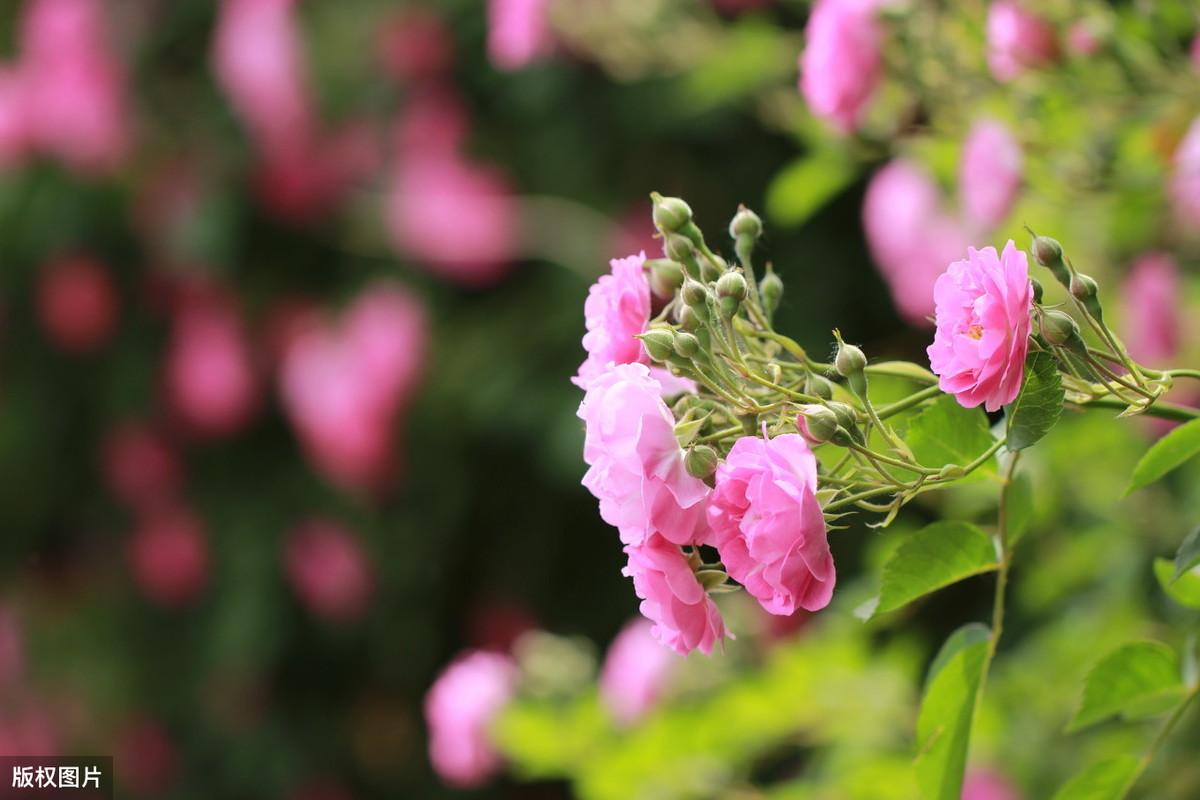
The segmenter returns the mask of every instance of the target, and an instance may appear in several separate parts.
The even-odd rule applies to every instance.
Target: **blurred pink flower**
[[[177,780],[179,769],[179,754],[175,743],[161,723],[149,718],[142,717],[127,722],[117,733],[114,757],[116,774],[123,787],[141,796],[161,796],[169,792]]]
[[[998,773],[988,770],[972,768],[966,773],[962,793],[962,800],[1020,800],[1020,795],[1011,783],[1004,777]]]
[[[934,341],[927,349],[932,371],[940,376],[939,387],[954,396],[962,406],[969,408],[984,404],[987,411],[994,412],[1015,399],[1021,387],[1031,327],[1030,311],[1032,295],[1026,254],[1010,240],[1000,255],[993,247],[968,248],[968,259],[953,262],[935,284],[937,326]]]
[[[138,587],[151,601],[166,607],[182,607],[194,602],[207,583],[209,574],[209,556],[207,540],[202,524],[196,516],[181,506],[150,511],[141,519],[128,542],[128,556],[134,579]]]
[[[429,755],[433,767],[447,783],[464,788],[479,786],[499,771],[501,764],[500,757],[490,742],[488,729],[496,715],[507,705],[513,693],[517,676],[516,667],[506,655],[482,651],[471,651],[460,656],[441,673],[429,690],[425,699],[425,717],[429,732]]]
[[[651,633],[652,624],[644,619],[636,619],[626,624],[610,645],[599,677],[599,691],[602,699],[616,720],[623,725],[631,724],[646,713],[656,704],[667,685],[673,663],[670,651],[663,647]]]
[[[1020,146],[1006,126],[993,120],[980,120],[973,125],[964,145],[959,168],[959,190],[965,213],[972,220],[982,226],[995,227],[1007,217],[1018,194],[1022,177],[1022,152]]]
[[[649,363],[649,358],[637,336],[645,331],[651,315],[650,287],[644,268],[646,258],[643,252],[636,255],[610,261],[611,272],[600,277],[590,289],[584,308],[586,332],[582,340],[587,356],[572,382],[585,390],[589,383],[614,365],[630,363]]]
[[[37,309],[39,322],[48,339],[58,348],[66,352],[76,354],[91,353],[103,347],[110,339],[116,326],[118,298],[108,270],[94,259],[84,255],[55,260],[45,265],[39,274],[37,289]]]
[[[868,245],[881,274],[887,283],[897,309],[911,325],[925,327],[934,310],[933,285],[948,263],[956,258],[970,243],[963,225],[942,211],[937,185],[922,169],[905,160],[894,160],[875,173],[870,182],[864,199],[863,224]]]
[[[101,446],[101,469],[109,491],[120,500],[136,511],[146,511],[153,507],[162,505],[175,497],[182,484],[182,467],[174,450],[161,434],[146,423],[131,421],[117,424],[106,434]]]
[[[618,529],[622,543],[639,545],[654,533],[675,544],[693,544],[707,537],[704,506],[709,491],[704,482],[686,473],[684,455],[675,437],[673,416],[661,398],[661,387],[644,364],[618,364],[592,380],[577,415],[586,422],[584,461],[590,466],[581,483],[600,501],[601,518]]]
[[[349,123],[332,135],[293,142],[290,147],[281,148],[265,153],[256,175],[256,189],[265,206],[281,219],[301,223],[308,222],[325,213],[339,202],[360,178],[378,168],[381,161],[381,153],[373,130],[366,123]]]
[[[18,67],[0,67],[0,169],[6,169],[18,165],[27,155],[31,145],[31,136],[29,115],[27,111],[28,106],[26,81]]]
[[[15,611],[7,605],[0,605],[0,694],[16,686],[25,673],[25,640],[21,624]]]
[[[1176,219],[1182,224],[1191,229],[1200,229],[1200,117],[1193,120],[1177,147],[1173,156],[1172,172],[1168,182],[1168,193]]]
[[[0,752],[7,756],[30,756],[53,757],[59,755],[61,735],[60,726],[46,703],[27,691],[0,710]]]
[[[1020,3],[1013,0],[993,0],[988,10],[987,27],[987,60],[994,78],[1003,82],[1010,81],[1027,69],[1042,66],[1054,60],[1059,52],[1053,27],[1041,17],[1025,9]]]
[[[79,170],[92,171],[109,169],[129,150],[129,111],[126,97],[124,68],[112,50],[105,26],[104,6],[101,0],[30,0],[21,21],[20,63],[29,133],[38,147]]]
[[[696,649],[707,655],[711,654],[714,645],[724,639],[726,632],[720,612],[697,579],[682,550],[657,534],[651,534],[639,544],[624,547],[629,560],[622,573],[632,578],[637,596],[642,599],[639,611],[653,623],[651,632],[661,643],[684,655]]]
[[[488,52],[492,63],[500,69],[515,70],[524,67],[549,53],[552,45],[552,40],[547,18],[547,0],[488,0]]]
[[[303,56],[295,18],[295,0],[223,0],[220,7],[212,54],[214,73],[239,117],[248,128],[258,147],[266,154],[276,149],[293,150],[297,141],[308,142],[312,134],[312,114],[305,84]]]
[[[880,34],[874,17],[879,0],[817,0],[810,14],[805,31],[806,45],[800,60],[800,88],[812,112],[831,123],[843,132],[850,132],[857,126],[863,109],[879,81],[881,67]]]
[[[1174,258],[1166,252],[1150,252],[1140,255],[1133,265],[1122,289],[1125,337],[1130,353],[1137,361],[1151,363],[1158,362],[1176,355],[1181,337],[1180,281],[1178,267]]]
[[[365,290],[346,310],[338,324],[316,317],[296,326],[284,348],[279,377],[282,403],[314,467],[333,482],[348,488],[377,489],[392,471],[393,424],[415,390],[425,356],[427,337],[426,313],[417,300],[397,284],[381,283]]]
[[[817,486],[816,459],[801,435],[788,434],[769,439],[749,436],[738,439],[716,472],[716,484],[709,501],[708,514],[713,533],[711,543],[716,546],[729,575],[740,582],[769,614],[790,615],[800,608],[815,612],[829,604],[836,580],[835,566],[829,548],[824,517],[815,493]]]
[[[258,406],[259,382],[246,331],[233,299],[217,289],[202,287],[186,289],[172,321],[171,335],[165,356],[164,381],[169,406],[190,431],[206,436],[224,436],[235,432],[247,423]]]
[[[406,150],[399,154],[385,208],[386,220],[395,246],[422,262],[432,273],[466,286],[484,286],[495,282],[509,271],[517,246],[518,211],[507,177],[498,169],[469,161],[457,153],[443,153],[441,144],[427,150]]]
[[[1072,24],[1069,28],[1066,35],[1066,48],[1072,53],[1078,56],[1092,56],[1100,50],[1101,42],[1091,24],[1086,20],[1081,20]]]
[[[347,623],[360,618],[367,609],[373,586],[372,570],[361,544],[353,534],[337,523],[322,519],[314,519],[300,525],[289,537],[284,549],[283,560],[286,573],[293,590],[312,613],[330,622]]]
[[[454,52],[453,37],[443,17],[430,8],[411,7],[396,12],[384,22],[379,31],[377,43],[377,55],[385,71],[392,77],[402,81],[418,80],[439,77],[449,69],[453,62]]]

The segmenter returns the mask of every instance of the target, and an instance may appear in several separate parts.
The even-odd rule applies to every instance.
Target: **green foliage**
[[[1160,643],[1147,641],[1124,645],[1100,660],[1086,677],[1081,704],[1068,727],[1069,731],[1076,731],[1116,715],[1131,719],[1138,719],[1157,715],[1172,707],[1181,699],[1184,689],[1181,678],[1178,657],[1172,649]]]
[[[922,798],[929,800],[961,800],[962,789],[969,741],[979,687],[987,665],[990,630],[979,623],[971,623],[959,629],[949,637],[931,666],[917,724],[917,749],[916,770]]]
[[[981,409],[965,409],[952,396],[942,395],[910,421],[905,441],[919,464],[932,468],[939,468],[949,464],[966,465],[986,451],[994,441],[987,424],[987,419]],[[985,472],[994,467],[986,463],[979,472]]]
[[[1022,538],[1028,530],[1034,517],[1034,491],[1031,478],[1027,471],[1020,471],[1010,481],[1004,495],[1005,511],[1005,521],[1007,540],[1010,547]]]
[[[796,159],[782,169],[775,177],[767,190],[766,201],[767,212],[776,223],[783,226],[797,226],[805,221],[857,177],[857,170],[845,157],[836,151],[825,148]]]
[[[878,614],[897,609],[929,593],[972,576],[995,570],[998,566],[996,547],[991,537],[976,526],[963,521],[938,521],[905,539],[884,566],[879,602],[873,613]]]
[[[1187,571],[1180,575],[1176,575],[1174,562],[1164,558],[1159,558],[1154,561],[1153,568],[1156,578],[1163,589],[1173,600],[1182,605],[1192,608],[1200,609],[1200,575],[1194,570]]]
[[[1026,361],[1025,380],[1017,397],[1006,409],[1008,432],[1006,447],[1011,451],[1022,450],[1034,444],[1046,435],[1059,419],[1064,404],[1064,391],[1057,361],[1046,351],[1031,352]]]
[[[1179,578],[1183,573],[1188,572],[1200,564],[1200,527],[1196,527],[1184,540],[1181,544],[1174,559],[1174,572],[1175,578]]]
[[[1152,445],[1135,467],[1127,492],[1132,492],[1162,478],[1166,474],[1175,469],[1200,452],[1200,419],[1183,424],[1171,431]]]
[[[1053,796],[1053,800],[1118,800],[1125,797],[1136,778],[1139,766],[1138,759],[1129,755],[1122,755],[1099,762],[1089,767],[1072,778]]]

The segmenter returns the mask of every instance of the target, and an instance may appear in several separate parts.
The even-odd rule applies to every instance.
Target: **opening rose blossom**
[[[623,725],[631,724],[653,708],[666,688],[675,657],[653,637],[651,623],[643,619],[635,619],[625,625],[609,647],[600,675],[599,690],[602,699],[616,720]]]
[[[498,771],[501,765],[500,757],[490,742],[488,729],[495,716],[510,701],[517,675],[515,664],[505,655],[483,651],[472,651],[461,656],[449,665],[436,680],[426,695],[424,712],[429,732],[429,751],[432,766],[446,782],[464,788],[479,786]]]
[[[709,501],[708,512],[714,543],[729,575],[741,583],[769,614],[790,615],[800,608],[814,612],[825,607],[832,597],[836,576],[822,510],[815,494],[817,486],[817,461],[801,435],[789,434],[767,439],[749,436],[738,439],[716,472],[716,484]]]
[[[600,277],[590,289],[584,307],[585,323],[587,331],[583,338],[583,346],[588,355],[572,382],[586,389],[589,382],[615,364],[650,363],[637,334],[644,332],[651,314],[651,300],[649,283],[644,270],[645,252],[639,252],[636,256],[610,260],[611,273]]]
[[[1008,0],[999,0],[990,4],[987,20],[987,60],[993,76],[1001,82],[1011,81],[1027,69],[1041,66],[1054,60],[1059,52],[1054,30],[1046,20],[1028,10],[1019,3]]]
[[[694,650],[710,655],[716,643],[723,640],[726,634],[723,620],[717,607],[698,580],[682,550],[659,535],[651,534],[640,544],[625,547],[628,562],[622,573],[633,579],[635,592],[641,600],[640,612],[653,623],[651,634],[663,644],[684,655]]]
[[[965,141],[959,168],[959,190],[964,212],[975,223],[988,227],[998,226],[1008,215],[1019,192],[1022,176],[1022,152],[1019,144],[1006,126],[994,120],[985,120],[974,123]]]
[[[577,413],[586,423],[584,459],[589,466],[582,483],[600,502],[600,514],[605,521],[618,528],[622,543],[639,545],[654,533],[675,545],[691,544],[703,540],[707,531],[704,504],[710,489],[704,482],[690,475],[685,468],[684,454],[675,437],[673,416],[661,397],[662,387],[644,364],[620,364],[593,379]]]
[[[932,371],[940,376],[939,387],[954,396],[962,406],[972,408],[983,404],[988,412],[995,411],[1014,400],[1021,387],[1031,326],[1030,311],[1032,295],[1026,255],[1010,239],[999,256],[994,247],[968,248],[968,259],[953,262],[935,284],[936,328],[934,342],[927,349]]]
[[[858,124],[863,109],[873,93],[879,80],[881,66],[880,35],[874,16],[879,0],[816,0],[805,29],[806,46],[800,60],[800,89],[812,112],[844,132],[852,131]]]

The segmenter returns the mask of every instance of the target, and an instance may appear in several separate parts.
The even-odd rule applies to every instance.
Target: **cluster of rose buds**
[[[813,360],[800,345],[773,328],[773,318],[784,284],[771,268],[757,276],[752,257],[763,226],[755,213],[741,207],[728,228],[737,260],[730,262],[710,248],[683,200],[651,195],[664,257],[648,260],[643,253],[611,262],[611,272],[594,283],[585,302],[585,359],[573,381],[586,391],[578,413],[585,425],[583,485],[598,499],[602,518],[617,529],[628,559],[626,569],[656,638],[679,653],[708,652],[728,634],[713,595],[741,587],[772,615],[823,609],[831,600],[836,574],[827,535],[830,525],[855,508],[885,514],[886,525],[910,498],[952,482],[987,463],[1006,444],[1003,436],[967,464],[922,464],[887,418],[950,393],[961,406],[995,412],[1014,403],[1024,384],[1030,350],[1049,353],[1060,369],[1068,403],[1118,402],[1131,413],[1146,412],[1169,386],[1173,375],[1136,365],[1105,322],[1095,281],[1069,265],[1056,241],[1035,236],[1032,251],[1066,289],[1079,317],[1095,332],[1095,347],[1085,345],[1076,318],[1042,301],[1042,285],[1030,277],[1027,254],[1010,241],[1003,249],[966,247],[966,257],[946,265],[931,287],[937,327],[928,351],[930,371],[914,364],[869,365],[865,354],[834,331],[836,350],[831,364]],[[905,399],[877,408],[869,395],[870,374],[899,374],[925,385]],[[820,466],[813,450],[826,445],[847,451],[831,466]]]

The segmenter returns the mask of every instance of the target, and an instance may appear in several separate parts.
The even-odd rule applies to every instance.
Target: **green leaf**
[[[1200,609],[1200,573],[1193,571],[1189,571],[1179,576],[1175,575],[1174,563],[1170,559],[1160,558],[1154,560],[1153,568],[1155,575],[1164,591],[1176,602],[1187,607]]]
[[[879,602],[872,615],[895,610],[924,595],[969,577],[994,570],[998,567],[997,553],[991,537],[974,525],[960,521],[940,521],[930,525],[906,539],[894,552],[884,566]]]
[[[990,447],[994,440],[988,428],[987,419],[981,409],[965,409],[951,396],[945,395],[924,409],[910,421],[905,441],[919,464],[932,468],[940,468],[948,464],[967,465]]]
[[[1007,540],[1010,546],[1022,538],[1028,529],[1033,517],[1034,510],[1032,481],[1027,472],[1022,471],[1017,473],[1009,484],[1005,493],[1005,506],[1006,516],[1005,520]]]
[[[1126,494],[1156,481],[1200,452],[1200,418],[1184,424],[1172,430],[1152,445],[1135,466],[1131,482]]]
[[[960,800],[971,727],[978,690],[988,655],[989,628],[978,623],[971,623],[959,629],[949,637],[931,666],[917,724],[918,755],[915,764],[918,785],[925,800]]]
[[[1008,429],[1007,447],[1011,452],[1029,447],[1045,436],[1058,420],[1063,407],[1064,395],[1057,362],[1050,354],[1044,351],[1030,353],[1026,363],[1024,383],[1016,399],[1007,407]]]
[[[1087,675],[1080,707],[1068,727],[1068,731],[1076,731],[1115,715],[1133,719],[1155,716],[1169,709],[1181,699],[1184,689],[1181,679],[1178,659],[1174,651],[1161,643],[1146,641],[1124,645],[1101,659]]]
[[[780,225],[793,226],[800,225],[839,192],[853,182],[857,174],[851,162],[842,153],[828,149],[821,149],[793,161],[783,168],[773,179],[766,193],[766,208],[769,215]]]
[[[1096,763],[1073,777],[1053,796],[1053,800],[1119,800],[1125,796],[1136,779],[1139,763],[1136,757],[1129,755],[1123,755]]]
[[[1200,527],[1197,527],[1185,538],[1177,552],[1174,562],[1175,578],[1179,578],[1183,574],[1190,571],[1200,563]]]

